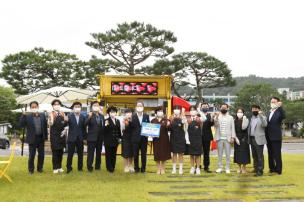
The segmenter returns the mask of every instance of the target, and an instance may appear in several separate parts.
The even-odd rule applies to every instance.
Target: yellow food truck
[[[100,93],[98,97],[100,101],[104,102],[105,107],[113,105],[117,107],[121,110],[126,108],[130,108],[134,109],[137,102],[139,101],[143,102],[145,107],[145,111],[148,112],[153,111],[154,108],[158,106],[164,106],[168,115],[172,114],[171,113],[172,102],[171,101],[171,90],[172,76],[167,75],[159,76],[153,76],[131,75],[126,76],[118,75],[100,75]]]

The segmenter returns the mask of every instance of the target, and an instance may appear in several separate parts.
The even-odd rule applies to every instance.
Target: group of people
[[[250,163],[250,145],[252,153],[255,176],[263,175],[264,164],[263,147],[267,143],[270,172],[282,174],[282,159],[281,155],[282,139],[281,124],[285,114],[279,98],[273,97],[271,101],[271,111],[265,116],[259,105],[252,105],[251,110],[252,116],[248,119],[243,108],[238,108],[234,116],[229,115],[229,105],[221,104],[219,113],[210,113],[208,103],[202,103],[197,107],[192,105],[188,115],[180,105],[173,106],[173,115],[169,117],[165,114],[165,109],[161,105],[155,109],[155,117],[150,120],[150,116],[144,112],[144,102],[137,102],[135,110],[125,109],[122,121],[117,117],[118,108],[111,106],[106,109],[107,114],[103,115],[103,107],[98,101],[93,101],[90,106],[91,110],[86,116],[81,111],[83,105],[79,102],[74,102],[71,107],[72,113],[67,115],[61,111],[62,102],[56,99],[52,103],[53,111],[49,114],[39,113],[39,103],[34,101],[30,103],[30,113],[23,113],[20,119],[20,126],[26,128],[26,141],[29,145],[29,152],[28,169],[30,174],[35,173],[34,161],[37,150],[38,156],[37,172],[43,172],[44,156],[44,143],[50,133],[52,155],[53,173],[59,173],[64,172],[62,165],[63,153],[66,146],[68,151],[66,169],[68,174],[73,170],[72,166],[73,156],[76,149],[78,157],[77,171],[83,171],[83,159],[84,143],[87,143],[87,171],[101,170],[101,156],[103,144],[105,149],[106,170],[111,173],[115,171],[118,144],[122,144],[122,155],[124,159],[124,172],[146,173],[148,137],[141,135],[142,123],[160,124],[159,136],[153,138],[153,153],[157,168],[157,174],[164,174],[166,162],[172,158],[172,174],[183,174],[184,154],[190,154],[190,174],[201,175],[201,157],[203,153],[203,168],[206,173],[210,173],[210,145],[213,138],[212,127],[215,128],[215,139],[217,143],[218,157],[218,167],[215,172],[220,173],[224,171],[222,161],[224,150],[226,158],[225,172],[230,174],[230,158],[231,148],[234,143],[234,163],[238,164],[238,173],[247,173],[246,165]],[[139,153],[141,157],[141,167],[139,163]]]

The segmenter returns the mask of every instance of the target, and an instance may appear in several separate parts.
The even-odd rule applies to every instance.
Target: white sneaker
[[[219,167],[216,171],[216,173],[221,173],[222,171],[221,167],[220,169]]]
[[[63,173],[65,171],[61,168],[59,169],[58,170],[59,173]]]
[[[173,168],[171,173],[174,174],[176,174],[176,168]]]
[[[190,172],[190,174],[194,174],[195,172],[195,168],[193,167],[191,167]]]
[[[230,170],[228,169],[226,169],[226,174],[230,174]]]
[[[179,174],[182,175],[183,173],[183,168],[181,166],[179,169]]]
[[[135,171],[133,167],[130,167],[129,169],[130,173],[134,173]]]
[[[131,172],[130,171],[129,167],[125,167],[124,170],[125,173]]]
[[[59,169],[57,169],[53,170],[54,175],[55,174],[58,174],[59,173]]]
[[[200,168],[196,168],[196,175],[200,175],[201,173]]]

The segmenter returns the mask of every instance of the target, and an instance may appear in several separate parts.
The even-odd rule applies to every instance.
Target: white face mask
[[[93,106],[92,109],[94,112],[99,112],[100,108],[97,106]]]
[[[271,103],[271,109],[276,109],[277,108],[277,104],[273,103]]]
[[[131,118],[132,114],[133,113],[126,113],[125,116],[127,118]]]
[[[77,107],[75,107],[74,110],[75,113],[80,113],[81,112],[81,108]]]
[[[158,111],[157,113],[157,117],[163,117],[164,113],[162,111]]]
[[[110,112],[110,117],[115,118],[116,114],[116,112]]]
[[[191,116],[193,116],[197,115],[197,111],[193,110],[191,110],[190,113]]]
[[[143,112],[143,107],[136,107],[137,112]]]
[[[29,112],[33,113],[37,113],[39,109],[37,108],[33,108],[29,110],[31,111]]]
[[[237,116],[239,119],[243,117],[243,113],[239,112],[238,114],[237,112]]]
[[[53,108],[55,111],[60,111],[60,107],[61,109],[60,105],[54,105]]]
[[[173,111],[175,115],[179,115],[180,114],[180,110],[178,109],[177,109],[173,110]]]

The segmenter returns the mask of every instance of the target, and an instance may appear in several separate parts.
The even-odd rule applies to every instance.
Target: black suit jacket
[[[202,129],[202,141],[209,141],[213,140],[213,136],[211,128],[214,124],[214,122],[215,121],[211,120],[211,115],[208,113],[206,116],[207,119],[204,121]]]
[[[274,141],[281,141],[282,139],[282,131],[281,127],[283,119],[285,119],[285,113],[282,107],[278,107],[280,108],[277,108],[270,120],[269,119],[270,113],[268,113],[267,119],[266,136],[267,140]]]
[[[82,114],[79,115],[79,120],[77,125],[77,122],[76,117],[74,113],[72,113],[68,115],[68,122],[69,130],[68,135],[67,142],[75,142],[77,139],[78,136],[81,142],[86,136],[86,131],[85,116]]]
[[[29,114],[27,115],[23,115],[20,117],[19,124],[21,128],[26,128],[26,137],[25,142],[29,144],[34,144],[35,142],[36,133],[34,124],[33,115],[34,114]],[[39,113],[39,114],[41,121],[41,129],[44,141],[45,139],[46,141],[48,137],[47,126],[47,121],[46,117],[44,113]]]
[[[120,140],[122,136],[121,133],[120,121],[117,119],[115,119],[115,125],[111,118],[107,118],[105,121],[105,125],[104,142],[105,146],[111,146],[113,147],[118,145],[119,143],[119,138]],[[106,125],[107,124],[109,125]]]
[[[132,115],[132,118],[129,124],[130,124],[131,136],[131,142],[134,143],[139,143],[142,137],[145,141],[147,141],[147,137],[141,136],[141,126],[137,113],[136,113]],[[144,113],[143,115],[142,122],[146,122],[148,123],[150,122],[149,117],[150,116]]]
[[[101,121],[101,125],[98,125],[96,120],[96,116],[94,113],[90,119],[89,116],[88,116],[85,122],[85,123],[88,127],[88,132],[85,138],[88,142],[102,141],[104,138],[104,116],[101,114],[99,114]]]

